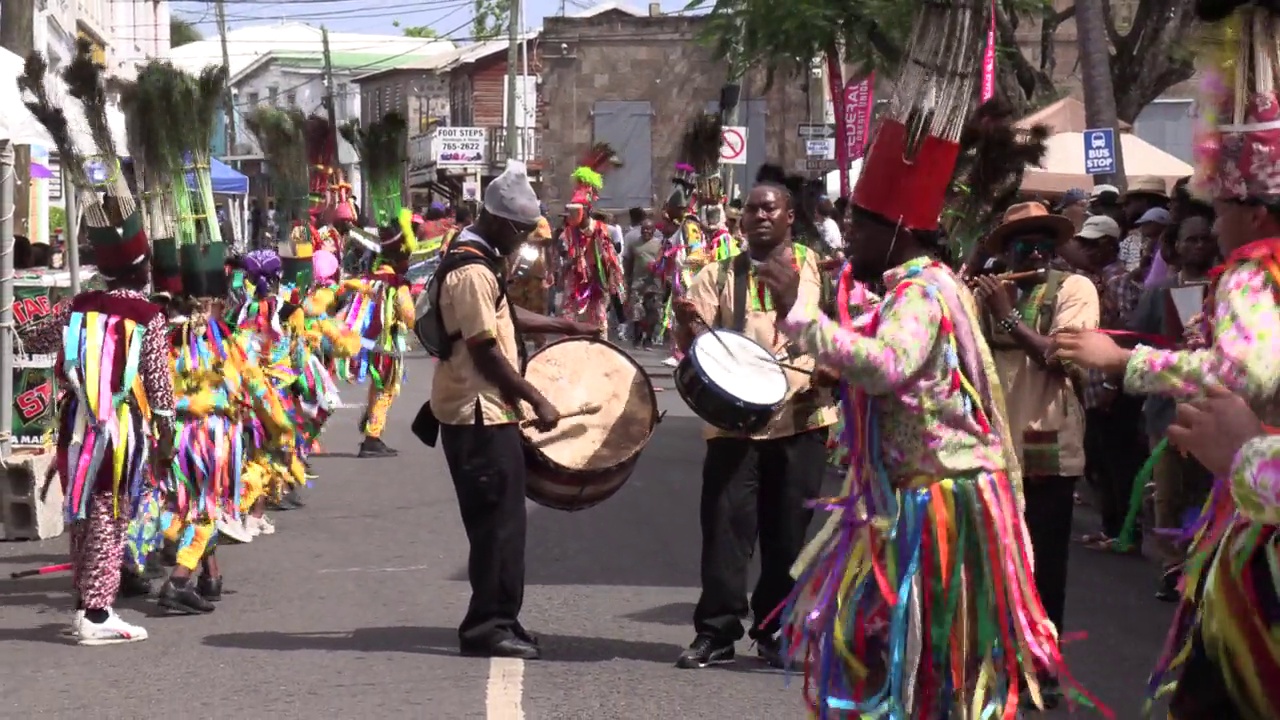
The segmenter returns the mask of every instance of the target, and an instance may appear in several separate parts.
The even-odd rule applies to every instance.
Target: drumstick
[[[704,319],[699,315],[695,314],[695,319],[704,326],[728,355],[731,360],[737,361],[738,359],[735,354],[718,334],[717,330],[713,327]]]
[[[560,420],[596,414],[602,410],[602,405],[597,403],[590,403],[582,406],[575,410],[562,414]],[[532,427],[537,421],[535,418],[521,422],[521,427]]]

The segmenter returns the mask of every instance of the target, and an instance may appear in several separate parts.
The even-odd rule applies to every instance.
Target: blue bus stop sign
[[[1116,173],[1115,134],[1113,129],[1108,128],[1086,130],[1083,134],[1085,166],[1086,173],[1090,175],[1099,175],[1112,174]]]

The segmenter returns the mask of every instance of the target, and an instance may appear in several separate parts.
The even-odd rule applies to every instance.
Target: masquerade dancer
[[[886,116],[882,119],[853,195],[855,243],[849,248],[855,280],[883,280],[886,295],[860,330],[845,326],[851,318],[832,319],[821,311],[816,290],[798,296],[799,278],[789,257],[771,258],[761,272],[778,308],[781,330],[822,362],[841,370],[845,441],[851,455],[844,497],[829,501],[833,515],[797,564],[797,589],[784,612],[790,655],[804,662],[809,709],[815,717],[838,717],[849,713],[926,720],[972,712],[973,716],[1014,717],[1023,691],[1041,708],[1039,677],[1065,675],[1055,629],[1046,617],[1033,583],[1018,466],[1002,412],[1004,404],[991,355],[982,337],[973,298],[949,268],[933,260],[938,220],[960,147],[958,141],[969,108],[985,5],[972,3],[922,8],[916,15],[905,68]]]
[[[607,144],[596,144],[572,175],[577,187],[566,209],[567,216],[564,237],[566,257],[563,275],[563,301],[562,314],[565,318],[597,326],[603,336],[608,337],[608,319],[611,297],[625,292],[621,263],[604,224],[591,218],[592,208],[603,186],[603,173],[618,163],[617,156]]]

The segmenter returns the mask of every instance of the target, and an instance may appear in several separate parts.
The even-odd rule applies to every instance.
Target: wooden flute
[[[1014,282],[1034,278],[1044,278],[1047,274],[1048,270],[1044,268],[1035,270],[1009,273],[1004,273],[986,277],[991,277],[1002,282]],[[972,285],[978,277],[985,277],[980,275],[971,277],[967,279],[967,284]]]

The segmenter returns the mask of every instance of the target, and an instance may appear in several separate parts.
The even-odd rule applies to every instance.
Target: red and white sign
[[[996,23],[995,16],[996,8],[993,0],[992,1],[990,10],[991,16],[987,37],[986,47],[984,51],[982,71],[981,102],[986,102],[994,96],[995,92],[996,70]]]
[[[859,81],[852,80],[845,86],[843,106],[847,131],[848,156],[851,162],[863,157],[868,143],[874,96],[874,71]]]
[[[746,165],[747,128],[740,126],[727,126],[722,128],[722,145],[720,151],[720,159],[722,164],[737,165]]]

